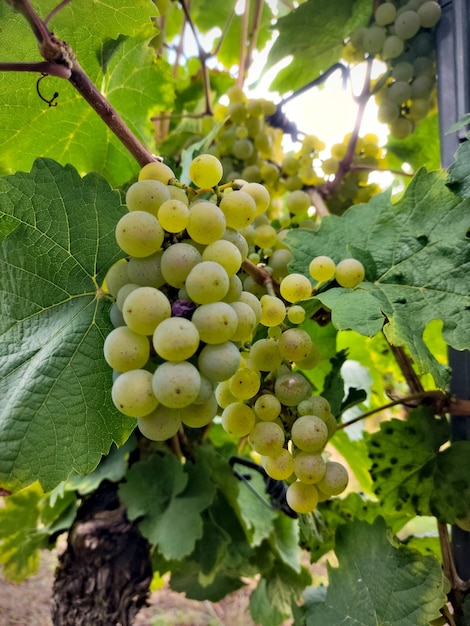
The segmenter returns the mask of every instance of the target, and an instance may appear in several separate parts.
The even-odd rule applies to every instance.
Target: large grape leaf
[[[372,12],[372,0],[366,0],[308,0],[287,15],[277,20],[275,27],[279,34],[270,51],[266,68],[271,67],[286,57],[293,57],[288,66],[279,72],[271,85],[273,91],[285,92],[298,89],[308,84],[340,59],[344,41],[359,25],[366,24]]]
[[[114,240],[114,225],[123,213],[119,195],[98,175],[88,175],[82,179],[71,165],[64,167],[50,160],[38,158],[30,173],[21,172],[0,179],[0,241],[0,296],[2,304],[0,355],[2,366],[0,385],[0,485],[12,491],[38,480],[47,491],[67,477],[73,469],[82,474],[93,470],[114,441],[121,445],[135,426],[135,421],[118,414],[110,400],[111,373],[102,356],[103,339],[110,329],[109,304],[97,297],[97,286],[102,283],[106,270],[121,255]]]
[[[421,408],[410,411],[407,420],[393,419],[382,423],[379,431],[368,438],[367,445],[372,464],[370,471],[374,482],[374,489],[382,504],[385,512],[390,513],[400,512],[405,514],[432,515],[445,522],[452,523],[457,518],[465,518],[470,512],[470,441],[453,442],[450,447],[440,451],[441,446],[447,441],[450,429],[446,420],[436,418],[430,409]]]
[[[140,526],[142,534],[154,545],[158,545],[158,551],[167,559],[179,560],[193,552],[197,540],[203,536],[203,523],[201,514],[210,504],[214,498],[216,488],[203,464],[188,464],[184,467],[176,457],[167,455],[160,457],[154,456],[148,460],[134,464],[127,474],[127,480],[120,488],[119,493],[127,508],[130,520],[143,517]]]
[[[416,175],[400,200],[393,204],[388,193],[380,194],[366,204],[353,206],[341,216],[328,216],[323,219],[319,231],[299,229],[290,232],[286,239],[295,257],[289,269],[308,275],[308,265],[313,256],[324,254],[334,257],[335,261],[352,256],[364,261],[366,268],[366,280],[354,289],[344,289],[332,283],[315,297],[332,311],[332,322],[340,330],[352,329],[364,335],[373,336],[383,328],[391,344],[408,348],[421,373],[430,372],[439,387],[446,387],[449,372],[430,352],[423,339],[423,333],[430,320],[442,319],[444,340],[457,350],[470,348],[470,294],[467,288],[467,279],[470,268],[470,201],[452,194],[445,185],[445,174],[441,172],[429,172],[423,168]]]
[[[379,518],[371,525],[360,520],[339,527],[336,534],[336,552],[339,568],[328,566],[330,584],[324,602],[306,602],[306,626],[339,626],[414,626],[427,623],[431,620],[440,616],[439,609],[447,602],[443,589],[443,577],[440,564],[434,557],[424,556],[402,545],[397,546],[390,540],[383,519]]]
[[[149,147],[153,145],[151,114],[171,108],[174,100],[173,81],[168,64],[161,59],[157,60],[148,43],[148,31],[155,32],[150,19],[156,12],[155,6],[149,0],[138,0],[133,8],[123,0],[112,0],[107,3],[70,3],[55,15],[51,22],[56,34],[72,47],[81,65],[138,138]],[[0,170],[10,173],[20,169],[29,169],[35,156],[50,157],[64,164],[71,162],[82,172],[99,171],[114,185],[122,184],[136,174],[138,165],[120,142],[68,81],[50,76],[40,82],[39,88],[44,97],[50,98],[54,92],[58,92],[57,106],[50,107],[40,99],[36,91],[37,74],[22,72],[4,72],[2,76],[0,131],[0,143],[3,148],[0,158]],[[2,36],[0,40],[0,61],[40,61],[35,40],[25,21],[2,2],[0,6],[0,21],[2,25]],[[43,12],[55,6],[56,2],[47,2]]]

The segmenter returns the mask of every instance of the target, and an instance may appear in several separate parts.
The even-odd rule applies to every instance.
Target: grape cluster
[[[378,79],[376,97],[379,121],[388,124],[392,135],[399,139],[405,139],[413,130],[416,123],[428,114],[433,105],[435,86],[434,34],[433,30],[442,15],[440,5],[434,0],[409,0],[404,2],[386,1],[379,4],[375,11],[371,25],[357,29],[352,35],[346,47],[346,58],[358,57],[362,53],[380,57],[388,66],[387,73]]]
[[[311,384],[297,369],[311,369],[320,356],[307,331],[297,327],[307,316],[301,302],[312,295],[311,278],[287,272],[287,264],[292,256],[265,215],[270,205],[270,193],[260,183],[238,180],[235,184],[219,185],[224,173],[221,162],[212,154],[201,154],[192,161],[188,170],[193,186],[182,185],[168,166],[158,161],[142,168],[138,181],[129,187],[126,195],[127,213],[116,223],[115,238],[126,257],[111,267],[106,276],[105,287],[114,300],[110,315],[114,328],[104,340],[104,357],[115,373],[111,396],[118,411],[135,419],[143,436],[161,442],[174,436],[182,427],[199,428],[209,425],[219,412],[224,430],[237,437],[247,437],[254,451],[261,456],[271,477],[290,480],[288,503],[297,512],[311,511],[319,500],[337,493],[339,483],[345,487],[348,473],[323,459],[322,450],[337,426],[325,399],[313,398]],[[269,248],[274,263],[276,252],[283,256],[279,295],[262,288],[257,294],[254,281],[241,267]],[[307,473],[313,463],[316,469],[313,475]],[[275,270],[265,267],[266,277]]]

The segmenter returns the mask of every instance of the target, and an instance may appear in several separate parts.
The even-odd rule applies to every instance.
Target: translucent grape
[[[301,450],[309,452],[315,452],[322,449],[328,440],[328,430],[325,423],[320,417],[312,415],[303,415],[295,420],[291,432],[291,437],[294,444]]]
[[[333,259],[327,256],[323,255],[319,255],[312,259],[309,265],[309,274],[313,279],[321,282],[330,280],[334,276],[336,265]]]
[[[156,217],[148,212],[142,211],[133,211],[124,215],[117,224],[115,234],[118,245],[126,254],[136,257],[146,257],[154,253],[159,250],[163,242],[164,236],[164,232]]]
[[[229,391],[239,400],[245,400],[253,398],[257,393],[259,391],[261,382],[259,372],[250,368],[242,367],[229,379]]]
[[[253,407],[257,418],[263,421],[273,421],[281,414],[281,404],[277,397],[270,393],[262,393],[257,399]]]
[[[439,21],[441,17],[442,10],[438,2],[432,1],[425,2],[419,7],[417,12],[420,20],[421,26],[424,28],[433,28]]]
[[[312,293],[312,285],[308,277],[297,273],[292,273],[283,278],[280,283],[280,292],[282,297],[287,301],[293,303],[304,300],[310,297]]]
[[[150,163],[146,164],[141,170],[138,177],[139,180],[145,180],[149,179],[154,180],[158,180],[167,185],[170,180],[175,178],[175,174],[171,168],[162,162],[157,161]]]
[[[220,203],[220,208],[225,216],[227,226],[236,229],[241,229],[252,223],[255,218],[257,213],[257,209],[255,201],[250,194],[242,190],[238,190],[225,193]]]
[[[293,324],[301,324],[305,319],[306,315],[306,311],[301,305],[295,305],[290,307],[287,311],[287,317],[289,321]]]
[[[222,300],[225,296],[229,287],[229,278],[225,269],[219,264],[213,261],[203,261],[193,267],[186,278],[185,287],[189,297],[198,304],[206,304]]]
[[[228,303],[232,303],[238,301],[241,296],[243,289],[243,285],[238,275],[235,274],[229,277],[229,287],[226,295],[224,296],[223,301]]]
[[[302,451],[296,454],[294,458],[294,472],[297,478],[302,482],[310,484],[317,483],[324,477],[326,470],[326,463],[321,454]]]
[[[205,248],[202,254],[202,260],[207,261],[215,261],[224,267],[229,277],[237,273],[241,267],[242,257],[240,251],[235,244],[227,240],[221,239],[210,244]]]
[[[275,229],[269,224],[262,224],[262,225],[255,227],[254,240],[255,245],[262,249],[271,248],[276,245],[277,239],[277,233]]]
[[[112,391],[112,400],[117,409],[126,416],[137,418],[148,414],[154,410],[158,403],[152,389],[152,374],[146,370],[138,369],[134,369],[120,374],[113,384]]]
[[[327,399],[321,396],[312,396],[304,401],[300,403],[297,407],[297,411],[300,416],[309,414],[317,416],[324,420],[331,414],[331,408],[330,404]]]
[[[216,302],[205,304],[198,307],[195,311],[192,317],[192,323],[196,328],[200,337],[201,341],[210,344],[219,344],[230,340],[236,331],[238,323],[237,315],[233,308],[228,304],[224,302]]]
[[[222,178],[223,172],[223,168],[221,162],[214,156],[210,154],[200,154],[191,163],[189,169],[189,174],[192,181],[197,187],[204,188],[211,188],[217,185]]]
[[[133,283],[128,283],[122,286],[119,290],[116,297],[116,304],[118,308],[122,311],[124,304],[125,300],[130,293],[134,290],[140,287],[140,285]]]
[[[387,95],[388,100],[394,103],[399,105],[404,103],[411,98],[412,90],[411,85],[405,81],[396,81],[388,88]]]
[[[230,392],[228,380],[221,382],[217,384],[215,391],[215,397],[219,406],[223,409],[227,407],[230,404],[237,402],[237,398]]]
[[[286,203],[288,211],[294,215],[300,215],[306,213],[312,205],[312,201],[310,197],[307,193],[302,190],[295,190],[288,194]]]
[[[125,322],[121,311],[115,302],[111,306],[110,311],[110,315],[109,313],[111,323],[114,328],[125,326]]]
[[[243,160],[247,160],[253,153],[254,149],[253,144],[250,139],[246,138],[240,139],[234,142],[232,149],[233,155],[238,159]]]
[[[378,108],[378,112],[377,113],[379,122],[383,123],[388,124],[392,123],[399,118],[400,111],[399,106],[391,102],[384,100],[386,101],[381,102]]]
[[[115,297],[121,287],[130,282],[128,271],[128,264],[126,259],[121,259],[112,265],[106,274],[105,279],[105,288],[108,293]]]
[[[386,33],[384,29],[378,26],[373,25],[368,28],[363,34],[362,41],[362,45],[366,52],[370,54],[376,54],[380,52],[384,43],[386,37]]]
[[[285,374],[281,374],[276,380],[274,388],[275,395],[284,406],[295,406],[311,394],[312,389],[310,384],[304,376],[297,372],[286,372]]]
[[[326,469],[324,477],[318,482],[319,489],[328,496],[338,495],[346,489],[349,480],[348,473],[345,467],[340,463],[332,461],[328,461],[326,464]]]
[[[198,349],[200,340],[198,331],[195,325],[190,321],[182,317],[169,317],[161,322],[157,327],[153,335],[153,345],[157,354],[167,361],[183,361],[189,359]]]
[[[258,422],[250,433],[249,438],[249,442],[255,452],[264,456],[275,456],[279,454],[283,448],[285,440],[285,434],[282,428],[277,423],[270,421],[272,422]]]
[[[169,246],[163,253],[161,257],[161,272],[164,279],[168,284],[174,287],[179,288],[183,287],[187,277],[190,272],[202,259],[201,253],[193,246],[187,243],[181,242]]]
[[[400,39],[407,40],[415,36],[418,32],[421,26],[420,19],[417,12],[409,10],[399,14],[396,19],[394,25],[396,34]]]
[[[269,192],[264,185],[260,184],[256,182],[249,182],[251,183],[244,184],[242,188],[243,191],[251,196],[255,202],[256,208],[256,214],[257,216],[261,215],[266,212],[269,207],[270,203],[270,196]]]
[[[189,219],[189,210],[187,205],[182,201],[175,199],[170,199],[163,202],[159,207],[157,216],[161,225],[167,232],[176,233],[183,231],[187,226]]]
[[[229,241],[235,245],[239,250],[243,261],[247,258],[248,252],[248,244],[244,236],[238,231],[234,229],[227,227],[222,237],[223,240]]]
[[[286,308],[283,302],[280,298],[266,294],[261,297],[260,301],[262,312],[260,323],[265,326],[276,326],[282,323],[286,316]]]
[[[170,200],[170,194],[167,185],[157,180],[141,180],[131,185],[126,193],[126,204],[129,211],[145,211],[152,214],[156,217],[160,206],[164,202]]]
[[[192,404],[187,407],[180,409],[182,422],[187,426],[194,428],[200,428],[209,424],[216,415],[218,410],[218,403],[213,395],[208,401],[198,404]]]
[[[255,314],[256,320],[256,324],[259,324],[261,318],[262,312],[262,308],[259,300],[254,294],[247,291],[242,291],[238,301],[248,304],[252,309]]]
[[[380,26],[384,26],[393,23],[395,19],[396,13],[396,9],[395,5],[391,2],[385,2],[377,7],[374,14],[374,18],[376,23]]]
[[[270,477],[276,480],[286,480],[292,475],[294,467],[294,459],[288,450],[283,449],[276,455],[263,458],[263,465],[266,472]]]
[[[237,326],[235,331],[231,338],[232,341],[239,342],[245,342],[250,341],[256,328],[256,318],[255,314],[250,306],[244,302],[236,301],[229,304],[235,312],[237,319]]]
[[[138,419],[137,423],[140,431],[146,438],[155,441],[165,441],[177,434],[181,427],[181,416],[179,410],[159,405],[153,412]]]
[[[241,402],[236,402],[227,406],[223,411],[221,417],[221,422],[224,429],[228,433],[237,437],[243,437],[249,434],[254,428],[256,421],[255,415],[253,409],[247,405]]]
[[[126,326],[120,326],[111,331],[106,337],[103,348],[105,360],[111,368],[120,372],[139,369],[143,367],[148,361],[150,353],[150,346],[147,338],[134,332]]]
[[[312,341],[309,335],[305,330],[297,328],[291,328],[284,331],[281,335],[278,341],[278,345],[281,356],[288,361],[300,361],[308,356],[312,346]]]
[[[393,136],[398,139],[402,140],[409,136],[413,131],[413,123],[409,118],[401,117],[394,121],[390,125],[390,131]]]
[[[296,364],[299,369],[306,370],[313,369],[318,364],[321,359],[321,354],[319,349],[317,345],[312,344],[310,351],[306,358],[296,361]]]
[[[383,44],[382,51],[381,55],[384,60],[393,59],[397,58],[403,53],[405,45],[402,39],[396,35],[389,35],[385,40]]]
[[[312,512],[318,504],[318,493],[314,485],[296,481],[287,487],[286,498],[287,503],[292,510],[298,513],[305,514]]]
[[[198,365],[200,372],[213,381],[220,382],[229,379],[238,369],[241,357],[238,349],[234,343],[229,341],[221,344],[210,344],[205,346],[201,351],[198,357]]]
[[[268,372],[276,370],[280,365],[282,361],[282,357],[280,353],[277,341],[267,338],[263,338],[258,340],[252,344],[250,351],[250,358],[252,363],[255,368],[261,371]]]
[[[152,385],[154,393],[160,403],[170,408],[182,408],[194,402],[198,395],[201,382],[200,375],[196,367],[187,361],[175,362],[169,362],[167,361],[157,367],[153,375]]]
[[[434,82],[432,78],[426,75],[421,75],[414,79],[411,85],[411,94],[414,99],[428,98],[432,92],[434,86]]]
[[[293,259],[293,254],[289,250],[281,248],[281,249],[274,250],[273,254],[269,257],[269,264],[272,269],[272,276],[278,280],[280,280],[285,277],[288,273],[288,265]]]
[[[412,64],[405,61],[403,61],[396,64],[393,68],[392,72],[392,76],[395,80],[400,81],[409,81],[413,78],[414,74],[414,69]]]
[[[141,286],[148,286],[158,288],[165,284],[165,279],[163,276],[161,269],[161,262],[163,251],[161,250],[147,257],[140,258],[134,257],[130,257],[128,264],[128,273],[130,281],[131,282]]]
[[[339,285],[346,288],[353,288],[363,281],[365,276],[365,269],[361,262],[356,259],[350,258],[342,260],[336,267],[335,276]]]
[[[191,205],[189,209],[189,216],[186,228],[189,236],[196,242],[202,244],[207,245],[222,238],[226,228],[227,223],[224,214],[216,204],[208,201],[200,201]]]
[[[122,310],[124,319],[131,330],[142,335],[152,335],[159,323],[171,316],[171,305],[166,295],[161,291],[152,287],[140,287],[134,290],[126,297]]]

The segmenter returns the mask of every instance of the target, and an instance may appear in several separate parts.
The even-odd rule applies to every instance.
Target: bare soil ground
[[[255,626],[250,617],[248,608],[250,589],[243,589],[217,603],[192,601],[166,587],[151,594],[150,606],[140,612],[135,622],[135,626]],[[42,555],[39,573],[19,585],[6,581],[0,570],[0,626],[52,626],[50,615],[51,594],[56,558],[55,554],[46,551]]]

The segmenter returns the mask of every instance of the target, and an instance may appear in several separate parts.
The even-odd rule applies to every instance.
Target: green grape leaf
[[[377,270],[376,275],[366,275],[366,280],[354,289],[337,288],[334,282],[316,295],[317,299],[332,311],[332,322],[340,330],[352,329],[364,335],[373,336],[383,329],[388,340],[394,345],[407,347],[421,373],[430,372],[439,387],[445,387],[448,380],[448,369],[431,354],[423,338],[426,326],[432,319],[441,319],[443,323],[443,339],[457,350],[470,348],[470,295],[465,285],[470,267],[470,240],[468,236],[470,202],[450,193],[445,184],[445,175],[440,172],[427,172],[423,167],[416,175],[399,201],[392,203],[388,193],[380,194],[366,204],[353,206],[341,216],[326,216],[318,231],[298,229],[289,233],[286,240],[296,258],[290,265],[290,270],[308,275],[308,266],[312,256],[324,254],[331,256],[336,262],[351,255],[349,244],[368,251],[373,257]]]
[[[276,21],[275,27],[279,34],[270,51],[266,67],[268,69],[286,57],[293,57],[287,68],[280,70],[269,88],[273,91],[283,93],[301,88],[315,79],[341,58],[344,41],[358,26],[366,24],[373,10],[371,0],[332,0],[328,2],[321,0],[308,0],[293,11]]]
[[[459,196],[466,198],[470,198],[470,141],[468,140],[460,144],[455,154],[455,161],[448,167],[448,177],[447,184],[450,189]]]
[[[206,468],[201,464],[183,466],[175,456],[165,455],[134,464],[127,474],[127,481],[120,486],[119,493],[128,510],[128,515],[131,520],[144,516],[140,526],[141,531],[151,544],[158,546],[158,550],[165,558],[178,560],[190,554],[194,550],[195,542],[203,536],[203,524],[201,514],[211,503],[215,494],[215,486]]]
[[[449,434],[449,426],[446,420],[434,417],[433,412],[425,407],[410,411],[407,420],[393,419],[382,423],[378,432],[370,436],[367,444],[372,464],[370,472],[374,481],[374,489],[386,512],[402,511],[408,514],[432,515],[451,524],[457,518],[464,517],[470,512],[470,482],[468,474],[468,460],[470,453],[470,442],[466,441],[453,442],[451,446],[441,451],[441,446],[447,441]]]
[[[48,534],[46,530],[39,528],[40,514],[40,503],[44,494],[39,485],[35,483],[6,499],[4,507],[0,509],[0,561],[3,565],[5,574],[8,579],[17,582],[21,582],[27,577],[37,572],[39,565],[40,554],[38,549],[46,547]]]
[[[324,602],[312,602],[306,606],[306,626],[339,626],[381,626],[414,626],[427,623],[440,615],[439,610],[447,601],[443,589],[443,577],[439,561],[432,557],[424,556],[402,545],[396,546],[390,539],[383,519],[378,518],[372,525],[361,521],[356,521],[338,528],[336,539],[336,553],[340,567],[328,567],[329,585]]]
[[[282,562],[296,572],[300,572],[301,568],[301,564],[300,559],[301,555],[299,545],[299,524],[284,514],[278,515],[274,523],[274,531],[271,537],[271,542],[272,548]]]
[[[250,612],[255,622],[267,626],[276,626],[282,623],[291,613],[291,607],[300,597],[306,586],[311,583],[311,576],[309,571],[303,567],[298,571],[294,571],[283,563],[275,560],[270,571],[264,574],[256,588],[250,596]]]
[[[79,176],[75,169],[46,159],[37,159],[30,173],[21,172],[0,179],[0,220],[9,225],[0,235],[0,296],[2,303],[0,354],[2,362],[0,421],[0,485],[13,491],[39,480],[46,491],[53,488],[74,470],[85,475],[93,470],[114,441],[119,445],[126,441],[136,422],[117,413],[110,399],[111,371],[104,360],[102,349],[104,337],[111,329],[109,318],[109,303],[96,296],[109,266],[121,256],[114,238],[115,223],[123,213],[119,195],[98,175]]]
[[[173,81],[169,65],[161,59],[156,60],[154,53],[141,33],[148,29],[149,19],[156,11],[152,1],[141,0],[132,8],[121,0],[112,0],[108,3],[76,5],[72,3],[63,8],[54,18],[55,33],[71,45],[80,63],[98,88],[115,108],[135,135],[147,146],[153,145],[151,117],[156,112],[172,108],[174,98]],[[30,168],[34,156],[50,157],[62,163],[72,163],[82,172],[99,171],[115,186],[122,184],[137,174],[138,164],[92,108],[66,80],[49,76],[43,80],[37,88],[49,99],[54,92],[58,93],[57,106],[50,107],[40,99],[36,91],[37,76],[27,72],[7,72],[2,75],[0,142],[3,148],[0,160],[0,170],[7,172]],[[3,2],[0,6],[0,23],[5,17],[5,27],[0,40],[0,60],[35,62],[38,56],[35,40],[22,17],[13,13]],[[109,37],[118,38],[111,47]],[[133,17],[128,19],[129,11]]]
[[[271,509],[268,495],[265,492],[265,484],[263,479],[257,472],[248,470],[240,466],[243,469],[237,468],[244,474],[252,476],[247,482],[241,482],[237,499],[240,510],[240,515],[243,522],[252,545],[256,546],[269,536],[273,529],[273,523],[277,516],[277,512]]]

